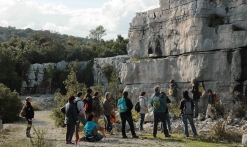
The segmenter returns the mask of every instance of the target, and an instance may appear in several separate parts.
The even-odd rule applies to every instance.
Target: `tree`
[[[99,44],[100,42],[102,37],[106,35],[105,31],[106,33],[106,29],[103,29],[105,28],[101,25],[99,26],[95,29],[94,30],[90,30],[90,32],[89,37],[96,40]]]
[[[109,85],[108,86],[109,89],[112,95],[111,102],[114,106],[115,108],[117,105],[117,101],[119,97],[119,93],[122,93],[121,89],[119,88],[119,84],[120,84],[119,80],[115,73],[116,72],[112,72]]]

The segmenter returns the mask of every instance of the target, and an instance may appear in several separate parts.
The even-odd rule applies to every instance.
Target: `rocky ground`
[[[101,141],[96,143],[84,142],[79,142],[78,146],[124,146],[128,147],[143,146],[171,146],[175,147],[206,146],[239,146],[239,144],[231,144],[217,141],[213,140],[205,140],[200,137],[196,138],[191,138],[185,139],[181,133],[183,128],[182,123],[180,119],[172,120],[172,127],[173,129],[172,138],[167,139],[159,132],[157,139],[153,139],[151,134],[153,125],[150,122],[145,124],[144,127],[145,131],[143,132],[137,131],[137,135],[141,137],[138,139],[121,139],[121,132],[118,132],[120,125],[115,125],[114,135],[109,135]],[[41,111],[35,111],[35,120],[33,123],[33,125],[37,130],[42,131],[42,130],[46,131],[45,135],[45,139],[49,144],[46,146],[55,146],[59,147],[62,146],[66,146],[65,141],[65,129],[61,128],[56,128],[53,121],[50,116],[51,112],[51,108],[49,105],[45,105],[45,103],[50,102],[52,103],[53,96],[39,96],[32,99],[44,109]],[[11,146],[15,147],[20,146],[31,146],[30,140],[25,137],[25,133],[26,121],[21,121],[11,124],[4,124],[4,129],[7,130],[13,127],[13,129],[4,135],[0,133],[0,146]],[[196,124],[199,134],[208,133],[216,122],[216,121],[209,119],[205,121],[196,121]],[[246,125],[241,125],[237,124],[234,126],[232,126],[232,129],[237,129],[241,130],[247,128]],[[32,129],[33,141],[37,140],[37,136]],[[130,132],[127,136],[131,137]],[[240,119],[238,123],[242,121]],[[42,103],[37,103],[39,101]],[[138,128],[138,123],[136,125]]]

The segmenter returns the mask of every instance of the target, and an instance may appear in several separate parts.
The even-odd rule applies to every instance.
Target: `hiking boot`
[[[123,139],[127,139],[128,137],[127,136],[123,136]]]
[[[27,130],[26,133],[26,137],[28,138],[32,138],[30,134],[30,130]]]
[[[70,141],[67,141],[66,144],[75,144]]]
[[[139,136],[135,135],[133,136],[131,137],[133,138],[139,138]]]
[[[165,135],[166,139],[167,138],[171,137],[171,135]]]

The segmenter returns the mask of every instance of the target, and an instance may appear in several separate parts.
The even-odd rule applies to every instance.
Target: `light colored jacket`
[[[148,99],[146,97],[142,96],[139,97],[140,109],[140,113],[143,114],[148,113]]]
[[[79,97],[76,97],[76,99],[74,100],[75,103],[77,102],[77,108],[80,113],[83,113],[85,115],[85,110],[84,110],[84,102]],[[78,102],[77,101],[78,101]]]

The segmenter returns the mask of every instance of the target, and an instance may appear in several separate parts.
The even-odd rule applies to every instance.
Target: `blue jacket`
[[[159,113],[165,113],[166,112],[167,104],[165,97],[160,93],[155,93],[150,99],[150,105],[153,107],[153,101],[154,103],[153,98],[155,94],[156,96],[160,97],[160,107],[159,108],[154,110],[153,108],[153,111],[154,114]]]
[[[96,133],[94,131],[98,129],[98,125],[95,123],[91,121],[87,121],[85,126],[84,127],[84,132],[86,136],[92,136],[96,135],[98,133],[94,134]]]

